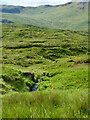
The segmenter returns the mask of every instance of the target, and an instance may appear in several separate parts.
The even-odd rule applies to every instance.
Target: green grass
[[[2,83],[2,88],[7,92],[16,91],[20,91],[18,92],[22,91],[25,92],[26,91],[30,91],[34,85],[36,83],[32,81],[29,77],[24,75],[20,70],[16,70],[12,68],[8,67],[8,69],[5,68],[7,67],[3,67],[2,81],[1,85]],[[1,92],[4,94],[4,91]]]
[[[3,83],[4,83],[3,87],[6,92],[9,92],[12,88],[16,91],[27,91],[32,88],[34,84],[31,80],[29,87],[25,84],[25,79],[27,79],[23,74],[23,72],[34,72],[35,74],[35,79],[41,82],[40,77],[45,71],[45,75],[40,84],[38,88],[40,90],[45,89],[49,87],[51,88],[64,89],[76,87],[78,88],[83,86],[83,87],[87,88],[88,72],[87,64],[83,65],[82,63],[88,63],[88,55],[87,57],[88,49],[88,33],[86,32],[81,32],[66,30],[49,29],[30,25],[25,25],[7,24],[3,24],[3,53]],[[82,66],[78,67],[74,68],[72,67],[78,64],[82,64]]]
[[[3,110],[2,114],[3,118],[87,118],[88,116],[88,66],[89,62],[88,53],[88,32],[86,31],[80,32],[82,31],[73,31],[67,30],[51,29],[45,28],[28,25],[21,25],[13,23],[11,24],[3,24],[3,35],[2,33],[3,40],[2,44],[3,50],[2,49],[3,54],[2,73],[2,78],[0,82],[0,85],[2,85],[2,89],[0,89],[0,93],[3,93],[2,100],[3,104],[2,105],[2,110]],[[35,81],[38,81],[38,88],[36,92],[30,92],[35,83],[27,76],[23,74],[28,72],[34,72],[35,76]],[[44,72],[45,74],[42,78],[42,75]]]
[[[40,63],[44,64],[49,61],[54,61],[59,58],[64,58],[68,56],[76,56],[81,54],[87,54],[88,48],[88,33],[86,32],[82,32],[70,31],[51,29],[42,28],[29,25],[19,25],[21,26],[14,24],[7,24],[3,25],[3,59],[4,57],[3,62],[5,64],[12,64],[19,65],[23,67],[27,67],[32,65],[33,64],[40,64]]]
[[[50,28],[57,29],[66,29],[75,30],[79,31],[88,30],[88,3],[82,3],[78,5],[77,1],[76,3],[72,2],[73,3],[66,6],[57,6],[59,7],[55,6],[51,7],[44,6],[34,7],[35,8],[31,7],[27,7],[23,8],[19,6],[3,6],[1,7],[7,11],[5,12],[2,13],[2,18],[5,19],[12,21],[19,24],[30,24],[38,26]],[[20,11],[19,13],[15,12],[15,8]],[[10,11],[10,8],[12,13],[8,12]]]
[[[63,90],[55,91],[40,92],[30,93],[15,93],[3,96],[2,101],[3,99],[3,108],[2,110],[3,114],[3,118],[88,118],[88,104],[87,89],[75,89],[71,90],[67,90],[61,91]]]

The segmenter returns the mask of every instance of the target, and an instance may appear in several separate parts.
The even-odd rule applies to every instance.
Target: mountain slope
[[[37,7],[30,7],[14,6],[2,6],[2,14],[3,12],[2,17],[4,19],[6,19],[19,24],[30,24],[39,26],[43,27],[59,29],[63,29],[78,30],[88,30],[88,3],[82,3],[84,2],[77,3],[72,2],[62,5],[50,6],[52,5],[44,5]]]

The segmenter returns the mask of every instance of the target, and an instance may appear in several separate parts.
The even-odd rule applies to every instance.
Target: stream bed
[[[32,91],[36,91],[38,87],[38,83],[35,83],[34,88],[33,86]]]

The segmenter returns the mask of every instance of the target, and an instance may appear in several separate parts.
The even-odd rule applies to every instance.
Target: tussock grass
[[[88,52],[88,33],[84,31],[83,32],[79,32],[67,30],[48,29],[29,25],[25,25],[9,24],[3,24],[3,44],[2,42],[3,48],[3,63],[6,64],[11,64],[20,66],[24,67],[28,67],[32,65],[42,64],[46,64],[49,61],[53,62],[54,61],[57,59],[66,58],[69,56],[76,56],[85,54],[85,56]],[[64,60],[60,61],[61,62]],[[84,33],[84,37],[83,35]]]
[[[3,99],[3,108],[2,106],[3,114],[3,118],[87,118],[88,116],[88,97],[87,95],[88,93],[87,89],[70,89],[68,90],[63,90],[57,91],[59,90],[53,91],[46,91],[31,93],[13,93],[3,96],[2,101]]]
[[[83,32],[72,31],[68,30],[60,30],[37,27],[30,25],[3,24],[3,52],[2,83],[1,81],[2,88],[0,92],[4,94],[2,97],[3,104],[2,109],[3,107],[3,118],[87,118],[88,116],[88,89],[87,91],[88,85],[88,66],[89,60],[87,55],[88,53],[88,33],[83,31]],[[35,81],[38,81],[38,88],[36,92],[27,92],[34,86],[34,82],[29,79],[29,77],[24,76],[23,72],[34,72],[35,76]],[[45,76],[41,77],[44,72]]]

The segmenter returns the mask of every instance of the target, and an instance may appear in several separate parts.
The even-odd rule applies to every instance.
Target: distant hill
[[[2,7],[2,11],[0,8],[0,12],[2,12],[2,18],[5,19],[9,20],[15,23],[22,24],[28,24],[37,25],[37,26],[50,28],[61,29],[78,30],[88,30],[88,3],[86,2],[80,2],[78,3],[71,2],[61,5],[51,6],[53,5],[43,5],[36,7],[27,7],[19,6],[3,5]]]
[[[0,19],[0,22],[3,23],[15,23],[6,19]]]

